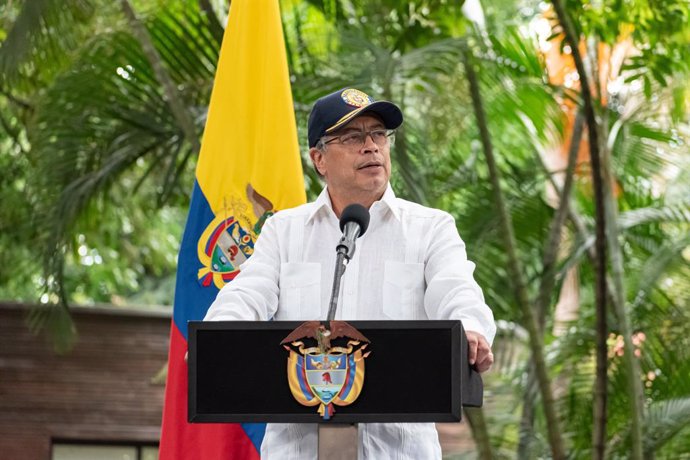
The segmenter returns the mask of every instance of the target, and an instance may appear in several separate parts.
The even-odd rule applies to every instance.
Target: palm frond
[[[27,78],[19,78],[28,71],[24,67],[28,62],[34,69],[38,69],[38,75],[42,72],[54,72],[67,64],[69,53],[78,48],[87,30],[86,26],[95,15],[97,0],[70,0],[66,1],[48,0],[32,0],[23,2],[20,10],[0,48],[0,79],[4,84],[22,85],[27,83]]]
[[[37,172],[30,185],[35,202],[36,218],[52,222],[50,228],[41,225],[46,272],[46,289],[62,292],[64,258],[72,244],[69,237],[78,221],[85,218],[98,196],[104,197],[130,171],[140,170],[139,185],[146,179],[159,182],[159,204],[174,194],[190,188],[181,186],[180,179],[191,171],[187,165],[193,153],[172,116],[150,66],[136,40],[125,31],[116,31],[94,36],[85,46],[70,70],[59,77],[39,102],[31,135],[32,149],[31,153]],[[205,17],[197,10],[188,6],[180,11],[172,7],[152,17],[148,25],[167,67],[174,70],[172,75],[179,88],[181,97],[193,113],[203,113],[211,85],[219,46],[208,29]],[[196,115],[199,132],[205,117]],[[37,321],[36,326],[53,323]],[[48,127],[51,135],[42,135]],[[60,301],[66,302],[66,296],[60,295]]]
[[[653,403],[648,407],[645,419],[646,433],[644,444],[645,451],[649,454],[656,452],[690,425],[690,396],[687,397],[663,401],[658,401]],[[690,446],[687,435],[683,443],[686,447],[685,452]]]
[[[70,314],[69,310],[63,305],[46,303],[30,310],[27,318],[27,322],[30,330],[34,333],[42,331],[47,331],[54,350],[58,353],[67,353],[72,347],[77,338],[77,331]]]
[[[686,224],[690,223],[690,203],[680,203],[672,206],[648,207],[626,211],[621,213],[619,217],[619,225],[621,229],[627,230],[637,226],[645,225],[655,223],[681,223]]]
[[[631,291],[636,294],[634,303],[638,304],[644,300],[648,294],[650,289],[655,286],[662,275],[667,274],[674,263],[683,263],[682,251],[690,245],[690,236],[686,236],[676,239],[672,239],[665,242],[653,252],[649,258],[645,261],[636,278],[631,277],[635,282],[631,287]]]
[[[540,80],[546,76],[544,59],[542,55],[538,52],[539,48],[534,38],[524,37],[516,26],[508,26],[498,35],[490,35],[491,48],[486,50],[478,55],[477,57],[496,64],[503,67],[504,71],[519,79],[523,79],[529,77]]]

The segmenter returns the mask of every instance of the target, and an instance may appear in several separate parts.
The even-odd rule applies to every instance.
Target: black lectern
[[[481,377],[467,362],[467,341],[460,321],[354,321],[348,322],[370,340],[362,390],[356,401],[346,406],[337,406],[331,419],[326,421],[311,407],[301,405],[292,397],[287,378],[288,352],[280,345],[281,341],[302,322],[281,321],[263,322],[232,321],[228,322],[189,322],[189,399],[188,416],[190,422],[256,422],[301,423],[418,422],[452,422],[461,420],[461,406],[481,406],[483,393]]]

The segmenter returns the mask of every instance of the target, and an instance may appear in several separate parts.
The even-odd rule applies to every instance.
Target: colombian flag
[[[258,459],[265,426],[253,424],[191,424],[187,422],[187,366],[184,359],[187,348],[187,321],[201,320],[221,287],[237,275],[240,264],[250,256],[264,220],[277,210],[293,207],[305,202],[305,192],[278,0],[233,0],[222,46],[198,163],[188,218],[179,255],[160,450],[160,459]]]

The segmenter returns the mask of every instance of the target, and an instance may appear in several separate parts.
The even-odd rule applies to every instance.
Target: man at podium
[[[342,235],[339,225],[340,216],[346,206],[356,202],[370,211],[368,231],[357,242],[357,248],[342,279],[339,305],[335,319],[350,320],[461,320],[466,332],[469,348],[469,361],[480,372],[488,370],[494,361],[490,347],[496,331],[491,309],[484,302],[482,291],[473,278],[474,264],[467,259],[465,247],[451,214],[397,198],[389,183],[391,168],[390,150],[395,138],[395,130],[404,122],[401,110],[389,101],[376,101],[358,89],[346,88],[323,97],[314,104],[308,123],[308,139],[312,163],[327,185],[314,202],[279,212],[266,221],[251,258],[242,265],[240,275],[222,288],[204,320],[314,320],[326,318],[336,258],[335,247]],[[441,450],[434,423],[408,423],[404,424],[359,424],[359,458],[374,459],[390,458],[413,459],[441,458]],[[312,424],[268,424],[261,450],[263,459],[309,459],[317,456],[317,426]]]

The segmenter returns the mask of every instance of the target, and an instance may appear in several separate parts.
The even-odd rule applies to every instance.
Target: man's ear
[[[325,167],[324,151],[315,147],[314,147],[309,150],[309,154],[313,164],[315,168],[319,175],[324,176],[326,168]]]

